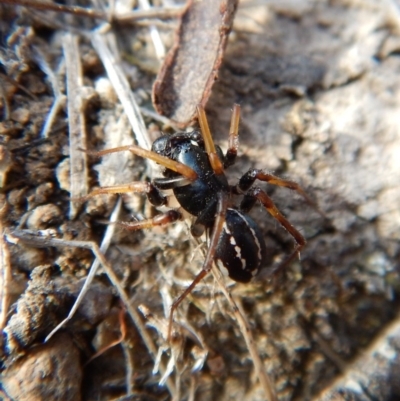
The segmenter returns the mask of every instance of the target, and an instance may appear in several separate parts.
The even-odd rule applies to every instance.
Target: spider
[[[267,194],[258,187],[253,185],[257,180],[295,190],[306,199],[307,203],[314,204],[298,184],[252,168],[241,177],[236,185],[229,185],[224,171],[235,163],[238,149],[238,133],[240,114],[240,105],[234,104],[230,127],[229,144],[226,154],[213,142],[204,109],[200,104],[197,108],[200,131],[196,130],[188,133],[179,132],[171,135],[164,135],[155,140],[150,151],[134,145],[124,146],[88,153],[99,157],[107,154],[125,151],[129,151],[138,156],[152,160],[163,167],[163,178],[156,178],[149,182],[141,181],[95,189],[87,197],[105,193],[122,193],[133,192],[146,194],[148,199],[157,208],[167,203],[167,197],[163,194],[163,190],[172,190],[181,208],[195,217],[190,229],[193,237],[200,237],[205,231],[208,235],[209,241],[207,253],[201,270],[187,288],[172,304],[170,313],[169,330],[170,336],[174,312],[179,305],[193,290],[198,283],[210,272],[213,262],[216,262],[221,271],[237,282],[247,283],[264,267],[267,254],[265,242],[259,227],[247,214],[258,201],[289,233],[297,245],[280,266],[287,265],[298,255],[306,243],[304,238],[281,213]],[[138,230],[173,223],[183,217],[179,210],[172,209],[151,219],[132,222],[117,222],[128,230]],[[238,207],[233,204],[233,195],[242,195],[243,199]]]

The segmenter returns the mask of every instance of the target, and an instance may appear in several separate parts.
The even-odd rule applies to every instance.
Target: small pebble
[[[28,352],[26,356],[21,359],[19,359],[4,372],[2,382],[3,387],[11,399],[21,401],[61,400],[66,401],[77,401],[81,400],[81,391],[82,371],[79,352],[71,338],[66,333],[61,333],[54,337],[47,343],[39,345]]]
[[[26,125],[30,120],[30,113],[29,109],[23,108],[18,108],[12,112],[11,115],[11,119],[16,122],[20,123],[22,125]]]
[[[56,205],[52,204],[45,204],[47,205],[42,205],[35,208],[31,213],[27,220],[27,227],[30,229],[44,229],[49,227],[47,226],[53,225],[57,222],[61,221],[62,217],[62,213],[60,209]]]
[[[8,149],[5,145],[0,145],[0,188],[4,186],[7,171],[10,169],[11,165],[11,157],[10,153]]]
[[[58,181],[60,188],[66,191],[70,192],[70,160],[69,158],[65,158],[64,160],[60,162],[56,168],[56,177]]]

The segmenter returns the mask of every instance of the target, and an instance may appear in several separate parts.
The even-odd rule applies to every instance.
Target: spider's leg
[[[212,138],[204,108],[200,103],[197,107],[197,111],[199,123],[201,131],[204,141],[205,148],[208,155],[211,166],[213,170],[216,175],[220,175],[224,173],[224,167],[216,151],[215,145]]]
[[[166,204],[166,198],[157,187],[150,182],[146,181],[139,181],[126,184],[100,187],[93,190],[85,196],[79,198],[75,198],[74,200],[81,201],[85,201],[92,197],[96,196],[100,194],[111,194],[134,193],[139,193],[146,194],[151,204],[155,206],[160,206]]]
[[[179,162],[178,162],[154,152],[140,147],[135,145],[126,145],[128,146],[123,146],[104,150],[96,152],[86,150],[85,152],[90,155],[97,157],[103,156],[107,154],[115,153],[123,151],[129,151],[134,154],[141,157],[149,159],[167,168],[180,174],[189,180],[193,181],[197,179],[197,174],[194,170],[187,166]]]
[[[208,222],[212,219],[214,219],[216,207],[218,202],[216,201],[211,201],[206,207],[196,218],[194,222],[191,225],[190,230],[193,237],[200,237],[204,233],[206,226],[207,222]]]
[[[174,189],[177,188],[191,184],[190,180],[182,176],[176,176],[178,177],[166,178],[155,178],[153,181],[154,185],[157,189],[164,190]]]
[[[300,252],[306,244],[306,240],[294,226],[286,219],[275,205],[269,196],[263,191],[259,188],[253,187],[246,193],[242,201],[240,209],[248,212],[258,199],[261,203],[270,214],[274,218],[286,229],[293,238],[295,240],[296,244],[294,251],[289,255],[287,259],[283,261],[279,267],[279,269],[291,262],[296,256],[300,256]]]
[[[236,192],[242,193],[249,190],[256,180],[264,181],[272,185],[279,186],[287,188],[294,190],[304,198],[308,204],[314,208],[322,217],[326,218],[323,212],[319,210],[318,206],[316,204],[307,194],[300,185],[293,181],[282,179],[278,177],[271,174],[266,173],[261,170],[257,169],[251,169],[240,178],[239,183],[236,187],[237,191]]]
[[[172,326],[173,320],[173,314],[182,301],[191,293],[196,286],[211,270],[219,240],[222,232],[225,221],[227,206],[228,208],[228,197],[224,192],[219,195],[217,211],[209,245],[202,269],[194,279],[193,281],[177,299],[173,303],[171,307],[170,314],[168,332],[168,338],[171,339]]]
[[[118,221],[114,223],[125,228],[125,229],[134,231],[139,230],[151,228],[158,226],[162,226],[167,225],[176,221],[180,219],[181,215],[177,210],[172,209],[164,213],[159,214],[152,218],[143,220],[130,222]]]
[[[239,137],[238,133],[239,129],[240,113],[240,105],[234,104],[231,120],[229,135],[228,145],[228,149],[225,156],[224,164],[224,168],[227,168],[233,165],[235,162],[239,145]]]

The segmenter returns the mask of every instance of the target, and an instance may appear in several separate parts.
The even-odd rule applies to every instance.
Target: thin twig
[[[126,386],[127,390],[126,392],[126,396],[130,396],[133,394],[134,384],[134,377],[135,379],[133,368],[133,360],[130,347],[127,343],[128,342],[123,341],[122,344],[122,348],[126,363]]]
[[[137,141],[140,146],[146,149],[151,149],[151,142],[148,136],[146,128],[137,103],[131,90],[128,82],[120,66],[119,60],[117,58],[111,51],[107,38],[109,34],[105,35],[95,31],[91,36],[92,44],[99,56],[106,70],[107,74],[122,105],[131,125]]]
[[[64,96],[61,91],[56,74],[54,72],[47,61],[46,58],[38,47],[34,47],[33,55],[36,61],[41,69],[46,75],[49,81],[53,91],[54,97],[54,101],[52,106],[47,116],[46,121],[42,129],[40,136],[44,138],[47,138],[54,121],[57,114],[61,108],[64,98]]]
[[[169,126],[178,129],[178,128],[171,120],[166,117],[160,115],[154,111],[151,110],[144,107],[140,107],[140,109],[141,113],[147,117],[152,118],[152,119],[161,123],[167,126]]]
[[[70,33],[66,33],[63,38],[63,50],[65,58],[67,81],[68,105],[68,115],[70,148],[70,188],[71,198],[80,198],[84,196],[88,193],[88,178],[87,155],[79,149],[86,149],[86,128],[85,117],[83,111],[83,102],[81,90],[83,84],[82,71],[79,53],[78,40],[77,36]],[[81,204],[72,200],[70,202],[70,210],[69,215],[70,219],[74,219]]]
[[[150,29],[150,34],[155,50],[158,59],[161,60],[165,57],[166,51],[165,53],[165,48],[161,40],[161,38],[158,30],[156,26],[152,25],[148,28]],[[148,1],[149,0],[138,0],[140,7],[145,10],[150,10],[150,5]]]
[[[120,23],[136,22],[140,20],[151,19],[169,19],[176,18],[182,13],[183,9],[182,7],[159,7],[161,8],[154,7],[149,8],[145,8],[122,14],[114,13],[113,17],[114,20]]]
[[[78,16],[108,21],[113,20],[124,23],[132,22],[145,19],[167,19],[176,18],[182,11],[182,7],[155,7],[139,10],[134,10],[128,13],[120,14],[116,13],[112,14],[103,11],[76,6],[65,5],[46,1],[30,0],[1,0],[0,2],[4,4],[9,4],[15,6],[22,6],[39,10],[71,14]]]
[[[83,286],[70,311],[67,317],[52,330],[47,336],[45,340],[46,342],[61,328],[73,317],[79,307],[91,284],[100,265],[100,261],[97,257],[92,264]],[[115,224],[108,224],[103,240],[100,247],[100,251],[104,254],[108,248],[115,231]],[[110,223],[117,221],[121,208],[122,203],[120,198],[119,198],[110,217]]]
[[[7,319],[7,315],[10,304],[10,296],[9,291],[12,277],[10,260],[10,256],[7,243],[4,238],[3,229],[2,225],[0,220],[0,330],[3,330],[6,324]]]
[[[107,14],[103,12],[87,8],[83,8],[78,6],[69,6],[50,2],[46,1],[30,0],[1,0],[1,3],[5,4],[9,4],[15,6],[22,6],[35,9],[59,12],[73,14],[73,15],[107,20]]]

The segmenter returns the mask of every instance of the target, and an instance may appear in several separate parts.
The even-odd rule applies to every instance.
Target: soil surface
[[[143,114],[150,143],[163,132],[172,132],[172,126],[152,113],[151,88],[160,67],[146,23],[131,25],[106,25],[88,18],[2,5],[0,9],[1,23],[0,109],[1,241],[1,398],[16,400],[267,400],[236,313],[211,274],[200,283],[174,314],[172,341],[167,341],[169,307],[200,270],[204,259],[205,241],[197,242],[190,235],[190,218],[166,227],[134,232],[107,223],[114,212],[122,222],[148,218],[158,213],[141,194],[123,193],[121,207],[116,195],[97,195],[83,202],[76,198],[96,187],[147,180],[158,174],[152,165],[125,152],[97,158],[81,150],[95,151],[134,143],[138,133],[113,87],[110,71],[99,51],[102,36],[113,52],[113,62],[122,71]],[[226,172],[232,185],[250,168],[258,168],[300,184],[326,218],[294,191],[259,182],[285,216],[308,241],[299,259],[274,274],[270,273],[293,250],[294,240],[259,204],[250,213],[262,230],[268,249],[268,264],[250,285],[224,281],[248,324],[260,360],[271,381],[278,400],[394,400],[400,398],[400,205],[400,10],[396,1],[242,1],[239,5],[223,62],[206,109],[214,140],[226,151],[232,104],[241,104],[240,145],[237,163]],[[109,231],[113,233],[102,264],[74,317],[46,343],[44,338],[67,316],[95,259],[92,250],[86,248],[88,240],[100,245]],[[176,20],[154,21],[166,46],[171,46]],[[113,280],[107,268],[112,267],[120,287]],[[138,321],[135,325],[129,308],[136,310]],[[121,300],[122,290],[129,300],[129,307]]]

